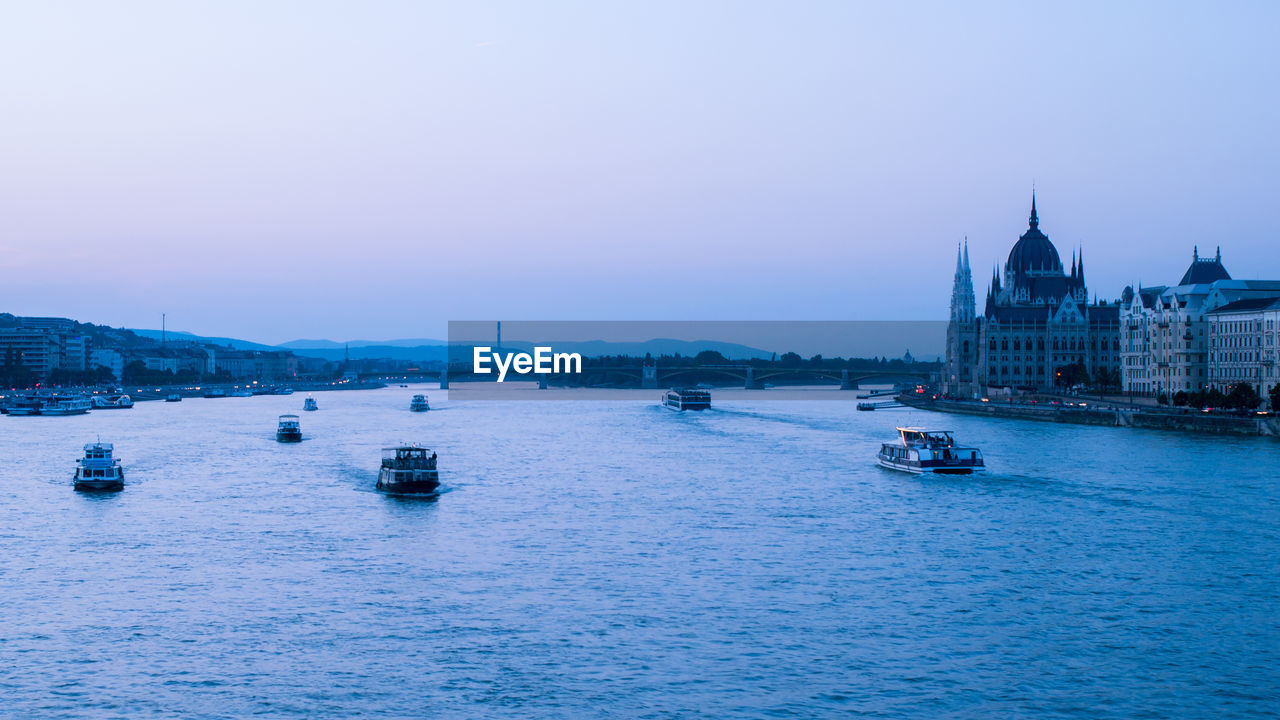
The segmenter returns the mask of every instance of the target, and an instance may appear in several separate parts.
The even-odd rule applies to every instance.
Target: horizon
[[[162,312],[194,333],[276,344],[309,337],[439,337],[448,319],[477,316],[594,319],[946,319],[954,247],[968,238],[976,280],[1002,261],[1024,228],[1034,184],[1043,228],[1065,256],[1082,247],[1093,295],[1115,300],[1126,284],[1170,284],[1182,274],[1195,247],[1222,247],[1224,265],[1238,278],[1280,276],[1273,247],[1280,223],[1271,213],[1280,101],[1262,91],[1280,81],[1280,53],[1267,34],[1280,8],[1262,3],[1216,8],[1146,4],[1057,8],[923,3],[890,7],[818,3],[783,9],[761,4],[649,5],[642,10],[584,5],[461,7],[390,4],[376,14],[336,5],[227,3],[202,8],[133,2],[131,12],[85,3],[73,14],[43,5],[17,8],[0,44],[4,66],[24,69],[0,101],[13,142],[4,144],[7,175],[0,183],[0,262],[13,314],[69,317],[117,327],[149,327]],[[672,266],[698,279],[675,294],[660,291]]]

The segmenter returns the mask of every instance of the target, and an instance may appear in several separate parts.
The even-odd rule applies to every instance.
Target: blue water
[[[721,401],[708,413],[672,413],[644,400],[449,403],[436,391],[429,414],[407,412],[411,388],[317,394],[321,411],[302,414],[304,443],[280,446],[272,438],[276,414],[299,411],[303,396],[185,400],[70,418],[0,418],[0,715],[8,717],[683,717],[1258,717],[1280,708],[1280,507],[1275,499],[1280,442],[941,416],[906,409],[857,414],[850,402]],[[871,462],[880,442],[904,421],[943,423],[986,450],[991,473],[978,479],[923,479],[879,469]],[[373,491],[381,445],[417,440],[437,448],[447,490],[436,501],[389,497]],[[115,443],[131,484],[119,495],[91,496],[72,492],[69,476],[82,444],[98,438]]]

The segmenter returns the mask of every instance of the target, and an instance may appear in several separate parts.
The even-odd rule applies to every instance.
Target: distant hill
[[[349,356],[352,360],[375,359],[386,359],[421,362],[444,361],[447,355],[447,345],[435,345],[403,347],[399,346],[375,345],[352,346],[348,349],[340,345],[335,348],[302,348],[281,346],[275,349],[289,350],[299,356],[319,358],[329,361],[340,361]]]
[[[277,347],[233,338],[222,337],[202,336],[187,332],[177,331],[168,331],[163,334],[161,330],[139,329],[130,329],[134,333],[143,337],[159,340],[164,336],[171,340],[182,342],[191,342],[224,346],[228,346],[241,350],[274,351],[282,349]]]
[[[233,338],[196,335],[192,333],[180,331],[167,331],[168,340],[228,346],[239,350],[270,351],[288,350],[300,356],[319,358],[329,361],[340,361],[348,356],[347,344],[326,340],[296,340],[276,346]],[[431,339],[403,339],[384,341],[350,341],[349,356],[353,360],[386,358],[407,361],[419,361],[444,360],[446,356],[445,342]],[[157,340],[161,338],[161,330],[136,329],[131,331],[141,336]]]
[[[318,358],[328,361],[340,361],[349,356],[352,360],[383,359],[417,362],[444,361],[449,357],[447,341],[427,338],[400,339],[383,341],[354,340],[347,342],[337,342],[325,339],[300,339],[273,346],[234,338],[202,336],[187,332],[168,331],[169,340],[212,344],[244,350],[272,351],[289,350],[300,356]],[[647,353],[657,356],[668,355],[694,356],[703,351],[714,350],[730,360],[769,359],[775,352],[735,343],[705,340],[692,341],[663,338],[655,338],[647,341],[627,342],[601,341],[547,341],[557,352],[580,352],[584,357],[603,356],[621,356],[642,357]],[[503,350],[525,352],[533,350],[533,343],[513,341],[503,343]],[[472,355],[469,346],[453,347],[453,361],[460,362]],[[158,339],[162,336],[159,330],[133,329],[134,333],[142,337]],[[933,352],[917,355],[917,360],[928,361],[938,358]]]
[[[317,350],[340,349],[348,346],[352,348],[365,347],[397,347],[408,348],[446,345],[447,341],[434,339],[418,338],[416,339],[401,339],[381,341],[354,340],[343,342],[337,342],[325,339],[302,339],[283,343],[277,347],[294,350]]]

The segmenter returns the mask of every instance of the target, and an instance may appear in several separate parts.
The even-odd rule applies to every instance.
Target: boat
[[[883,443],[876,462],[883,467],[917,474],[929,472],[941,474],[970,474],[986,471],[981,451],[974,447],[956,445],[950,431],[918,427],[898,427],[900,441]]]
[[[271,394],[276,395],[289,395],[293,394],[294,390],[292,387],[282,386],[281,387],[277,387],[272,390]]]
[[[428,401],[425,395],[421,394],[417,394],[412,397],[410,405],[410,410],[414,412],[424,412],[430,410]]]
[[[182,398],[181,394],[175,393],[171,393],[166,396],[165,402],[181,402]]]
[[[46,399],[45,403],[40,409],[39,414],[46,416],[63,416],[76,415],[88,413],[91,407],[90,401],[85,396],[75,395],[73,396],[54,396]]]
[[[229,396],[225,389],[217,388],[212,388],[205,391],[203,397],[208,399],[225,398]]]
[[[711,408],[711,396],[709,391],[705,389],[684,387],[686,388],[674,388],[665,393],[660,400],[663,406],[677,411],[692,410],[702,410]]]
[[[313,397],[307,397],[304,402],[303,411],[314,411],[318,410],[318,405]]]
[[[428,449],[415,445],[406,445],[384,448],[377,486],[379,490],[394,493],[432,493],[440,486],[436,454]]]
[[[77,490],[107,491],[124,489],[124,474],[119,460],[113,457],[113,446],[109,443],[96,442],[84,445],[84,458],[78,460],[72,486]]]
[[[41,414],[41,410],[46,401],[41,396],[33,394],[20,394],[15,396],[6,409],[6,414],[13,416],[33,416]]]
[[[291,414],[279,415],[276,437],[278,442],[285,443],[301,442],[302,438],[299,419],[297,415]]]
[[[92,409],[131,409],[134,403],[128,394],[121,394],[119,395],[96,395],[92,397]]]
[[[242,390],[236,390],[231,393],[231,397],[253,397],[254,393],[248,389],[244,389]]]
[[[877,409],[877,405],[875,403],[863,402],[858,402],[856,408],[859,411],[873,411]]]

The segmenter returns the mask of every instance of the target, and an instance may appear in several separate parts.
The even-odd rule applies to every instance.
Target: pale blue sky
[[[153,328],[166,311],[172,328],[265,341],[441,336],[448,319],[945,319],[956,243],[967,233],[980,286],[1025,227],[1031,183],[1037,184],[1042,225],[1064,254],[1083,244],[1091,289],[1114,298],[1126,282],[1169,283],[1184,271],[1193,246],[1223,246],[1225,264],[1236,277],[1280,277],[1276,211],[1280,4],[1060,3],[646,2],[642,3],[162,2],[11,3],[0,19],[0,310]]]

